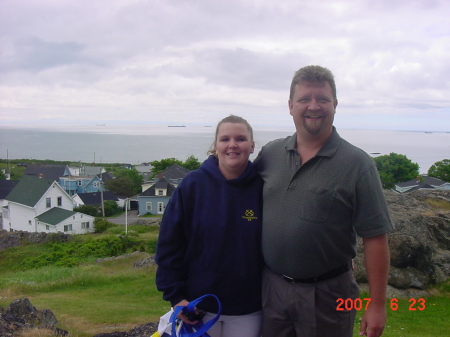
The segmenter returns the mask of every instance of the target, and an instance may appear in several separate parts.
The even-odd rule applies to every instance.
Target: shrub
[[[74,211],[89,215],[96,217],[100,216],[101,214],[101,210],[100,212],[99,207],[88,205],[82,205],[78,207],[76,207],[73,209]]]
[[[120,209],[116,202],[112,200],[107,200],[103,202],[105,203],[104,204],[105,216],[108,217],[112,216],[118,213],[119,213]]]
[[[75,241],[68,243],[51,243],[47,244],[50,252],[26,258],[21,263],[22,269],[32,269],[52,265],[64,267],[73,267],[78,265],[83,261],[90,258],[100,258],[120,255],[126,252],[128,248],[135,246],[139,243],[134,239],[127,236],[112,236],[98,239],[89,239],[85,242]]]
[[[102,233],[106,231],[108,229],[112,227],[115,227],[116,225],[102,218],[97,218],[94,220],[95,232],[98,233]]]

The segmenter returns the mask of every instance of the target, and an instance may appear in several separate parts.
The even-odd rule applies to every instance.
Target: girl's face
[[[217,140],[215,146],[215,154],[218,159],[219,165],[219,169],[226,179],[234,179],[239,177],[244,171],[247,165],[250,154],[254,152],[255,145],[250,132],[245,124],[241,123],[222,123],[218,129]]]

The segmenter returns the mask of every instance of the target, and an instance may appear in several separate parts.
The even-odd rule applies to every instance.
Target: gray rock
[[[405,194],[398,194],[392,191],[386,190],[385,194],[389,210],[395,226],[395,231],[389,234],[389,245],[391,257],[391,266],[389,276],[389,284],[400,289],[416,288],[421,289],[443,282],[450,278],[450,191],[417,191]],[[355,259],[355,277],[358,283],[366,283],[367,279],[364,264],[362,240],[358,240],[357,255]],[[429,200],[448,203],[449,207],[445,209],[434,208],[428,205]]]
[[[55,335],[62,336],[67,336],[69,333],[65,330],[56,327],[57,320],[53,313],[49,309],[38,310],[32,305],[28,298],[20,298],[11,302],[4,312],[0,314],[0,337],[12,337],[19,334],[24,330],[37,328],[40,329],[47,329],[52,330]]]
[[[37,244],[51,242],[67,242],[72,240],[74,236],[60,232],[54,233],[35,232],[31,232],[19,231],[9,232],[5,230],[0,230],[0,251],[13,247],[19,246],[25,244]]]
[[[143,268],[149,266],[156,265],[155,259],[154,256],[150,256],[148,257],[143,259],[135,262],[133,267],[136,268]]]
[[[28,298],[20,298],[11,302],[9,306],[6,309],[5,314],[8,315],[22,318],[26,323],[36,323],[37,319],[38,310],[32,305]]]

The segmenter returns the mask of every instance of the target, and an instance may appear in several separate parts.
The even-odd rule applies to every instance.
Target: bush
[[[108,217],[112,216],[120,212],[120,209],[116,202],[112,200],[108,200],[104,201],[104,206],[105,216]]]
[[[157,253],[156,252],[157,242],[157,239],[152,239],[147,242],[147,247],[146,251],[151,254]]]
[[[68,243],[49,243],[46,245],[50,248],[50,252],[26,258],[22,261],[21,266],[24,269],[32,269],[52,265],[63,267],[73,267],[90,258],[100,258],[116,256],[126,253],[127,249],[137,245],[137,240],[126,236],[113,236],[97,239],[89,239],[84,242],[79,241],[75,241]]]
[[[106,231],[108,229],[116,226],[116,225],[102,218],[97,218],[94,220],[95,232],[98,233],[102,233]]]
[[[99,207],[97,207],[89,205],[82,205],[78,207],[76,207],[73,209],[74,211],[89,215],[96,217],[100,216],[101,214],[101,210],[100,212]]]

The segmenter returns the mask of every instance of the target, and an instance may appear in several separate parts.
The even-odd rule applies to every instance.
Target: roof
[[[86,206],[87,205],[93,205],[91,206],[101,205],[101,192],[94,192],[92,193],[79,193],[77,194]],[[107,200],[120,201],[117,197],[113,192],[109,191],[104,191],[103,194],[103,201]]]
[[[159,178],[163,178],[167,180],[174,179],[181,179],[185,177],[191,171],[177,164],[173,164],[160,173],[158,175]]]
[[[80,170],[80,175],[89,176],[95,176],[100,175],[103,171],[103,167],[95,166],[83,166]]]
[[[426,176],[428,175],[423,175],[423,176],[404,182],[396,184],[396,186],[403,187],[408,187],[417,186],[421,184],[427,184],[433,186],[441,186],[445,184],[446,184],[446,182],[442,180],[432,177]]]
[[[19,180],[9,180],[1,179],[0,182],[0,199],[5,199],[6,197],[14,188],[19,182]]]
[[[53,180],[24,175],[22,178],[12,191],[7,195],[6,199],[12,202],[14,202],[28,206],[34,207],[40,199],[55,181]]]
[[[28,164],[24,173],[24,175],[26,175],[45,178],[48,179],[60,181],[59,180],[60,177],[64,176],[66,166],[64,165],[58,165],[36,164]]]
[[[41,214],[37,217],[36,217],[38,221],[46,223],[52,225],[56,225],[70,217],[76,214],[78,212],[72,211],[71,211],[57,207],[54,207],[49,210]]]
[[[159,181],[149,188],[140,194],[138,195],[141,196],[159,196],[157,195],[156,194],[156,189],[167,189],[167,192],[165,196],[168,197],[172,196],[173,193],[175,189],[175,186],[164,179],[160,179]]]
[[[143,173],[150,173],[152,169],[152,166],[147,163],[143,163],[134,167],[138,172],[142,174]]]
[[[435,187],[432,186],[428,184],[424,183],[419,183],[419,184],[411,188],[404,192],[411,192],[417,190],[427,189],[431,189],[435,190]]]
[[[97,176],[103,181],[111,180],[113,179],[111,175],[112,174],[107,173],[109,172],[105,172],[103,173],[102,173],[98,175]]]

